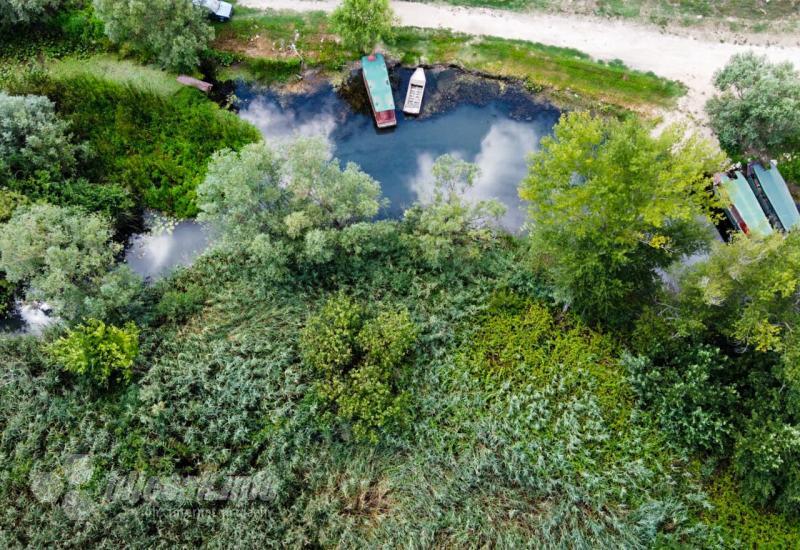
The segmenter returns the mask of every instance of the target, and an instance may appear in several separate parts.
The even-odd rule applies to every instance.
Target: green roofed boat
[[[748,170],[755,183],[765,197],[780,224],[785,231],[800,229],[800,214],[786,183],[773,161],[767,170],[759,161],[749,164]]]
[[[382,54],[377,53],[372,55],[362,57],[361,61],[364,80],[377,126],[383,128],[393,127],[397,124],[394,99],[385,60]]]
[[[726,210],[728,217],[735,226],[746,234],[752,234],[769,235],[774,231],[768,220],[748,181],[741,172],[735,171],[732,177],[727,174],[720,174],[716,177],[715,185],[723,190],[728,203]]]

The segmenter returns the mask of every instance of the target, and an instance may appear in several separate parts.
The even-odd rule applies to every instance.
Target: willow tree
[[[555,128],[554,135],[543,140],[541,150],[532,156],[528,176],[521,186],[520,196],[530,202],[530,225],[533,256],[550,280],[560,301],[575,308],[591,321],[617,322],[627,319],[639,304],[651,298],[658,284],[657,269],[667,267],[682,256],[694,253],[706,247],[711,235],[700,220],[708,205],[708,175],[721,167],[724,157],[708,143],[695,137],[685,137],[684,128],[671,127],[655,138],[650,126],[631,118],[623,122],[577,113],[564,116]]]
[[[363,53],[370,53],[377,43],[391,36],[392,32],[392,26],[395,17],[388,0],[344,0],[341,6],[334,11],[331,17],[334,31],[341,36],[344,46]]]

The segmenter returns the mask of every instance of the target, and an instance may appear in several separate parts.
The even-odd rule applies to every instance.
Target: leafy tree
[[[334,31],[341,36],[345,47],[364,53],[369,53],[379,41],[388,38],[392,35],[392,27],[395,17],[388,0],[345,0],[333,13],[331,17]]]
[[[795,151],[800,147],[800,73],[789,63],[771,64],[766,57],[750,52],[735,55],[726,66],[715,75],[714,84],[720,93],[709,101],[706,108],[710,116],[712,127],[717,134],[723,147],[730,152],[757,156],[765,160]]]
[[[285,197],[281,185],[282,161],[276,150],[263,143],[255,143],[244,147],[240,152],[226,150],[216,153],[209,162],[206,178],[197,189],[197,199],[200,212],[198,219],[213,225],[225,239],[234,242],[246,242],[262,232],[272,233],[278,231],[282,214],[285,210]]]
[[[319,314],[311,318],[302,333],[301,346],[304,361],[321,380],[317,384],[315,392],[325,406],[332,406],[338,418],[350,424],[357,439],[377,442],[379,433],[383,430],[399,428],[406,420],[409,395],[399,387],[405,361],[416,339],[417,331],[407,311],[384,311],[372,319],[365,319],[364,309],[342,293],[326,302]]]
[[[198,187],[198,204],[201,211],[199,218],[216,226],[228,241],[250,242],[258,233],[311,241],[314,248],[322,237],[316,232],[310,238],[305,235],[312,230],[330,228],[339,229],[357,221],[374,217],[382,205],[380,185],[351,162],[343,171],[337,159],[331,158],[329,147],[323,139],[301,138],[281,150],[262,143],[247,145],[241,152],[221,151],[211,159],[205,181]]]
[[[21,178],[32,176],[38,172],[45,172],[54,176],[60,176],[72,170],[75,164],[77,147],[71,143],[71,138],[68,132],[68,124],[56,115],[53,103],[47,97],[33,96],[12,96],[0,91],[0,184],[12,177]]]
[[[139,352],[139,329],[132,321],[121,327],[106,324],[98,319],[89,319],[50,345],[48,350],[53,360],[63,367],[65,371],[84,376],[100,384],[106,384],[111,380],[112,376],[121,381],[129,381],[132,374],[132,366]]]
[[[111,240],[112,232],[105,218],[79,210],[43,204],[18,208],[8,222],[0,226],[0,270],[5,271],[7,279],[12,283],[28,285],[27,297],[31,300],[45,300],[64,318],[73,319],[79,316],[85,307],[85,298],[94,294],[115,262],[115,257],[122,247]]]
[[[778,234],[758,238],[736,235],[730,244],[718,244],[707,261],[698,264],[686,274],[682,283],[683,290],[681,296],[687,333],[712,325],[732,340],[763,352],[791,352],[794,348],[793,332],[800,320],[800,233],[794,232],[786,235]]]
[[[0,29],[7,28],[13,25],[23,25],[35,22],[50,10],[57,8],[62,2],[62,0],[0,0]]]
[[[707,205],[707,175],[722,166],[723,156],[697,137],[685,138],[683,128],[671,127],[657,137],[651,136],[651,128],[634,119],[623,121],[605,120],[582,112],[564,116],[556,127],[554,136],[543,139],[541,150],[532,156],[528,178],[521,184],[520,195],[530,203],[530,229],[533,254],[550,278],[560,301],[575,307],[590,320],[612,322],[626,320],[642,301],[650,298],[658,283],[657,268],[665,268],[682,256],[702,249],[710,238],[709,231],[698,220]]]
[[[190,0],[92,0],[97,16],[104,22],[107,36],[114,43],[128,46],[154,60],[162,67],[173,70],[190,70],[199,64],[199,53],[205,49],[214,36],[213,29],[207,20],[207,13],[204,8],[197,6]]]
[[[288,177],[287,188],[293,197],[291,207],[294,212],[302,212],[312,227],[328,227],[341,228],[356,221],[371,219],[378,214],[380,207],[386,204],[382,201],[380,184],[362,170],[354,163],[348,163],[343,171],[337,159],[332,158],[329,144],[321,137],[301,137],[288,145],[286,152],[286,169]]]
[[[406,220],[411,223],[420,239],[420,247],[423,257],[433,265],[440,265],[445,261],[454,257],[457,251],[466,250],[467,254],[476,255],[480,253],[480,245],[492,242],[495,235],[493,224],[505,213],[505,207],[496,200],[487,200],[472,202],[465,198],[466,193],[472,188],[480,173],[477,166],[451,155],[444,155],[436,160],[433,167],[433,194],[429,204],[420,205],[407,211],[405,215]]]

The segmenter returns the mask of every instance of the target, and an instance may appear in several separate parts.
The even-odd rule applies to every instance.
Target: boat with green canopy
[[[364,81],[366,86],[374,116],[378,128],[386,128],[396,126],[397,122],[396,118],[394,98],[384,57],[382,54],[377,53],[362,57],[361,62]]]

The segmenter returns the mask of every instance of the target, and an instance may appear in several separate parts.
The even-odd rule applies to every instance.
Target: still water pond
[[[427,70],[428,83],[421,117],[407,117],[397,110],[398,127],[379,131],[375,126],[366,101],[366,91],[357,75],[337,91],[329,84],[320,84],[313,93],[287,94],[240,85],[236,92],[241,101],[240,116],[260,129],[267,140],[282,140],[297,135],[322,135],[331,142],[335,156],[343,162],[354,162],[379,182],[391,205],[383,216],[396,217],[416,201],[424,201],[431,196],[432,184],[431,170],[436,157],[449,153],[478,164],[482,174],[469,195],[473,199],[496,198],[505,204],[508,211],[502,222],[507,229],[517,231],[525,220],[525,211],[517,193],[518,184],[527,175],[527,155],[538,148],[541,137],[550,134],[560,114],[554,107],[537,102],[516,85],[474,77],[451,69]],[[401,106],[412,70],[400,69],[391,71],[396,105]]]

